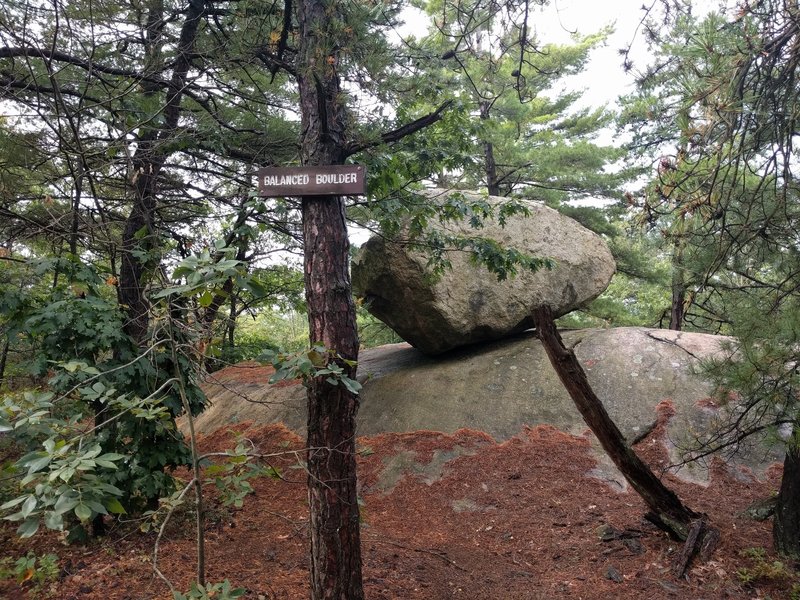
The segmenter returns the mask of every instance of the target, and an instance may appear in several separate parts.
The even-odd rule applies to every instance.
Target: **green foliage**
[[[0,427],[11,435],[22,456],[12,467],[21,477],[18,489],[2,507],[10,520],[20,523],[19,535],[32,536],[42,524],[51,529],[68,529],[72,538],[81,537],[96,516],[138,511],[162,495],[168,495],[176,486],[167,469],[190,463],[188,449],[173,420],[184,411],[174,376],[176,368],[187,375],[193,372],[192,358],[178,353],[177,364],[164,348],[174,341],[163,328],[149,350],[142,355],[123,330],[123,317],[115,302],[107,298],[109,285],[89,266],[72,257],[35,262],[35,273],[51,276],[53,268],[61,272],[60,284],[45,294],[35,297],[10,317],[9,326],[29,339],[39,358],[31,363],[32,374],[49,377],[50,392],[4,393],[0,407]],[[186,389],[193,413],[202,409],[205,398],[198,386],[192,384]]]
[[[200,253],[184,258],[172,273],[172,280],[184,279],[184,283],[168,287],[153,294],[154,299],[164,298],[175,295],[196,296],[198,305],[203,308],[209,307],[214,299],[214,295],[220,292],[226,281],[232,279],[236,287],[247,291],[255,297],[261,298],[267,295],[267,291],[256,278],[248,276],[246,269],[246,263],[233,257],[237,249],[225,245],[223,240],[217,240],[213,254],[209,248],[203,249]]]
[[[208,583],[201,585],[196,582],[192,582],[190,589],[185,595],[176,591],[173,595],[174,600],[233,600],[244,596],[247,591],[243,588],[232,588],[230,583],[227,579],[220,583]]]
[[[432,128],[442,137],[449,131],[446,148],[449,154],[462,157],[457,164],[442,165],[439,172],[460,172],[458,185],[470,189],[489,188],[491,194],[506,196],[517,194],[554,204],[585,197],[614,197],[620,183],[631,176],[626,170],[609,173],[603,168],[623,156],[619,149],[597,144],[594,139],[599,131],[611,123],[614,114],[605,109],[577,108],[576,104],[583,94],[576,92],[557,92],[563,78],[580,73],[587,64],[591,51],[603,43],[610,32],[606,30],[585,36],[575,35],[573,45],[543,45],[521,23],[522,18],[511,5],[464,2],[457,6],[438,2],[423,2],[435,23],[427,36],[409,42],[438,58],[422,64],[421,73],[426,80],[413,87],[414,95],[407,100],[409,107],[432,106],[447,98],[453,99],[463,114],[462,122],[454,124],[443,122]],[[461,14],[475,14],[475,20],[466,24]]]
[[[659,327],[662,323],[664,315],[669,309],[669,293],[665,285],[657,282],[651,282],[618,272],[613,278],[607,289],[596,299],[583,308],[558,319],[558,326],[572,328],[601,327],[626,327],[630,326]]]
[[[20,557],[15,561],[10,557],[0,558],[0,579],[15,579],[20,586],[27,585],[34,593],[41,592],[47,585],[56,581],[59,575],[58,556],[51,553],[37,556],[32,550],[25,555]]]
[[[21,448],[32,448],[15,461],[11,470],[21,476],[16,497],[0,505],[0,511],[7,513],[6,520],[19,523],[18,534],[22,537],[31,537],[43,525],[50,529],[69,530],[72,535],[77,535],[98,515],[127,513],[120,500],[131,501],[113,482],[119,482],[118,471],[127,470],[133,461],[132,457],[113,452],[105,452],[93,430],[86,431],[82,413],[69,413],[67,419],[52,414],[55,400],[53,392],[25,392],[21,394],[3,396],[0,429],[13,437]],[[129,399],[95,381],[92,386],[78,390],[84,400],[101,402],[111,415],[110,421],[120,421],[128,414],[138,423],[168,419],[167,409],[151,399]]]
[[[302,379],[304,385],[308,385],[313,378],[323,377],[328,384],[336,386],[341,384],[351,393],[358,394],[362,385],[348,376],[346,368],[355,368],[357,362],[342,358],[335,350],[327,349],[324,345],[318,344],[309,349],[304,351],[289,354],[278,351],[267,351],[262,357],[273,365],[275,372],[270,379],[270,383],[286,380]]]
[[[389,327],[368,312],[361,301],[357,299],[356,304],[356,314],[359,337],[361,347],[365,348],[369,348],[386,344],[400,343],[404,340]]]
[[[254,358],[261,354],[265,349],[279,347],[291,352],[298,351],[308,346],[308,328],[307,317],[304,313],[293,310],[285,311],[271,309],[267,308],[258,312],[252,320],[245,320],[239,323],[236,332],[236,346],[248,347],[257,352],[248,358]]]
[[[632,151],[650,162],[657,157],[657,169],[639,201],[638,222],[658,235],[672,265],[673,305],[686,311],[682,326],[733,335],[738,339],[724,358],[708,362],[708,375],[714,380],[726,405],[728,421],[704,440],[705,449],[735,449],[751,435],[764,436],[776,443],[797,444],[795,429],[800,412],[795,393],[800,304],[800,259],[795,231],[800,212],[794,173],[796,165],[787,149],[794,144],[795,130],[779,115],[796,113],[800,104],[795,80],[798,70],[795,28],[788,26],[787,7],[768,0],[757,8],[744,7],[734,19],[715,11],[699,19],[680,9],[654,37],[655,62],[641,80],[637,94],[628,99],[623,121],[633,136]],[[726,402],[733,392],[740,402]]]
[[[749,566],[740,568],[736,572],[737,577],[741,583],[748,585],[760,582],[785,582],[792,585],[791,596],[793,600],[800,597],[800,582],[798,582],[798,574],[783,562],[777,560],[769,561],[766,552],[763,548],[750,548],[740,552],[740,556],[748,560]]]
[[[263,476],[279,478],[280,474],[276,468],[258,464],[252,461],[247,447],[243,441],[239,441],[234,449],[226,452],[225,460],[206,467],[204,472],[208,478],[205,482],[214,484],[219,492],[224,506],[233,506],[241,509],[245,497],[254,491],[248,480],[258,477]]]

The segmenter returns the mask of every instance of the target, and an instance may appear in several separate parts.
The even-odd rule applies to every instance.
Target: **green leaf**
[[[198,302],[201,307],[205,308],[211,305],[213,301],[214,297],[210,291],[206,290],[199,298]]]
[[[68,467],[59,473],[59,476],[65,483],[70,481],[70,480],[74,475],[76,471],[74,467]]]
[[[0,511],[4,511],[17,505],[20,504],[26,500],[27,496],[20,496],[4,503],[4,504],[0,505]]]
[[[23,538],[27,538],[32,536],[38,531],[39,525],[39,517],[35,518],[31,518],[27,519],[21,524],[17,530],[18,535]]]
[[[20,511],[23,517],[24,518],[28,518],[33,512],[37,506],[37,499],[35,495],[30,495],[25,501],[22,506]]]
[[[70,511],[77,506],[79,502],[77,498],[71,497],[65,493],[58,498],[54,507],[54,512],[58,514],[63,514]]]
[[[122,454],[116,453],[105,453],[97,457],[97,460],[110,461],[117,461],[126,458],[126,456]]]
[[[75,507],[74,512],[78,519],[82,521],[88,521],[92,516],[92,510],[85,503],[80,503]]]
[[[34,460],[26,464],[28,468],[28,473],[31,474],[39,471],[48,465],[51,461],[51,457],[49,456],[44,456]]]
[[[205,469],[205,474],[208,476],[212,476],[229,470],[229,467],[224,465],[215,464],[210,466]]]
[[[53,511],[51,511],[46,514],[45,522],[45,526],[49,529],[54,530],[62,530],[64,525],[63,521],[63,517],[61,513],[57,513]]]
[[[362,385],[358,381],[345,377],[343,377],[341,381],[348,390],[349,391],[354,394],[358,394],[362,388]]]
[[[105,506],[95,501],[89,500],[86,503],[91,509],[94,513],[105,515],[108,514]]]
[[[127,512],[121,503],[115,498],[111,498],[113,499],[106,500],[106,507],[110,513],[115,514],[127,514]]]
[[[114,469],[114,470],[118,469],[118,467],[115,463],[108,461],[103,460],[100,458],[98,458],[94,460],[94,461],[98,466],[110,469]]]
[[[61,365],[63,369],[70,373],[74,373],[79,370],[84,370],[88,368],[88,366],[85,362],[81,361],[70,361]]]

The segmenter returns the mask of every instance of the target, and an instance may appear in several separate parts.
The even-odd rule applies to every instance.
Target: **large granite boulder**
[[[427,257],[403,244],[375,235],[361,248],[352,265],[352,279],[354,292],[364,299],[369,311],[392,328],[405,340],[426,354],[434,355],[469,344],[501,338],[533,327],[531,316],[532,309],[548,303],[556,316],[564,315],[596,297],[606,289],[615,271],[614,259],[602,238],[557,211],[535,203],[529,203],[530,215],[511,217],[503,228],[491,219],[480,229],[473,229],[466,223],[437,224],[437,228],[448,234],[490,238],[505,246],[539,257],[552,259],[555,265],[552,270],[542,269],[537,272],[521,271],[516,277],[501,281],[484,267],[473,264],[466,252],[453,250],[446,254],[453,267],[436,279],[426,270]],[[489,196],[489,202],[496,207],[506,199]]]
[[[442,357],[429,357],[406,344],[395,344],[363,351],[359,358],[358,377],[363,383],[358,421],[358,435],[429,430],[452,433],[463,427],[483,431],[501,442],[515,436],[526,426],[548,424],[578,436],[588,429],[552,367],[539,340],[529,332],[507,339],[457,350]],[[724,338],[710,335],[641,328],[583,329],[561,333],[566,344],[573,347],[587,374],[589,382],[626,438],[632,441],[647,434],[657,421],[657,405],[668,400],[676,412],[669,420],[666,436],[661,439],[677,462],[680,447],[710,428],[721,413],[709,399],[713,389],[701,376],[700,361],[719,351]],[[196,430],[207,433],[234,422],[251,421],[262,424],[280,422],[304,436],[307,417],[305,388],[298,382],[267,385],[269,370],[254,364],[231,367],[213,375],[205,387],[212,405],[195,420]],[[758,472],[781,455],[760,448],[737,459]],[[698,466],[684,468],[679,475],[703,480],[707,472]],[[607,475],[624,486],[620,476]]]

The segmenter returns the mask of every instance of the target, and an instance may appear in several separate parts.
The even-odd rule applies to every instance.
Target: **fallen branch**
[[[391,545],[408,550],[432,555],[443,560],[459,570],[465,572],[469,570],[459,565],[447,556],[443,551],[412,547],[394,541],[376,537],[372,537],[372,541]]]
[[[566,347],[556,329],[550,307],[545,305],[532,312],[538,335],[552,365],[584,420],[597,438],[603,448],[634,490],[641,496],[651,511],[644,516],[650,521],[676,539],[686,542],[672,570],[678,578],[684,575],[693,557],[699,554],[702,560],[708,560],[719,540],[719,532],[708,525],[706,516],[695,512],[683,504],[675,493],[663,483],[629,446],[591,387],[584,371],[572,350]]]

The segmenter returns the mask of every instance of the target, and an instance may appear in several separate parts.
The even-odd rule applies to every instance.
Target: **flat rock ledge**
[[[518,434],[524,427],[548,424],[575,435],[586,434],[587,428],[548,361],[539,340],[529,332],[504,340],[458,350],[441,357],[429,357],[404,342],[362,351],[359,363],[359,378],[363,383],[358,421],[358,435],[429,430],[452,433],[464,427],[484,432],[501,442]],[[565,344],[573,347],[597,395],[628,440],[644,437],[657,421],[659,403],[667,401],[674,407],[663,441],[677,462],[679,448],[710,427],[721,415],[710,400],[711,385],[701,377],[700,361],[720,351],[726,337],[641,328],[619,328],[562,331]],[[198,432],[209,433],[229,424],[247,421],[263,424],[280,422],[304,437],[306,418],[306,390],[298,381],[268,385],[270,370],[253,363],[232,367],[213,375],[204,386],[212,405],[195,420]],[[732,460],[732,466],[758,473],[782,457],[779,451],[756,448]],[[681,477],[702,482],[708,478],[704,465],[693,465],[678,472]],[[599,455],[598,475],[624,485]]]

